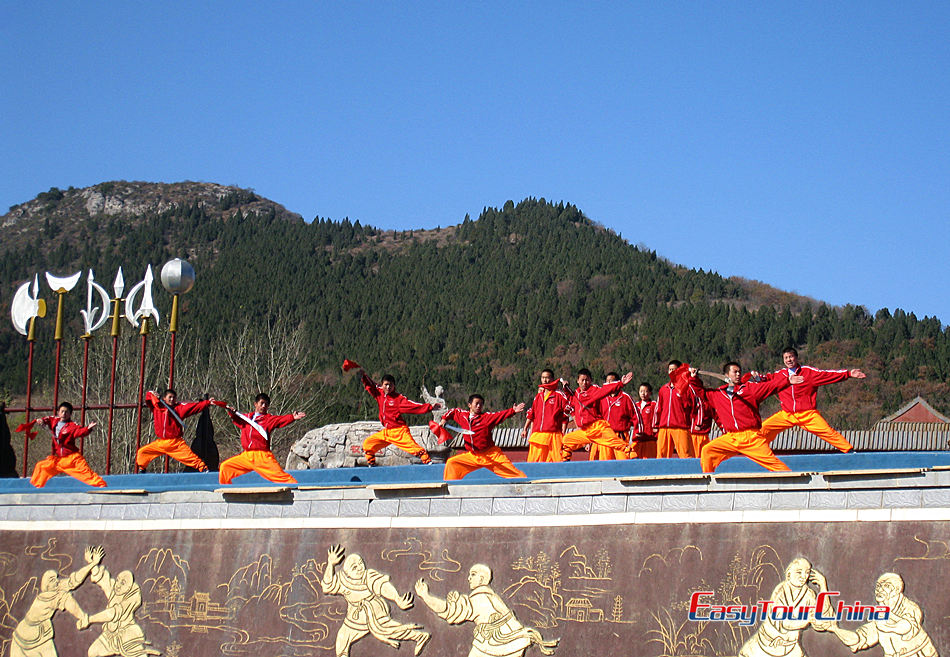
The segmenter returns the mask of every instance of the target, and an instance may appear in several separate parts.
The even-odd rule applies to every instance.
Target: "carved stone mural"
[[[289,528],[122,531],[5,531],[0,549],[0,655],[122,656],[273,655],[348,655],[507,656],[608,654],[650,657],[844,655],[853,654],[935,657],[950,650],[950,594],[944,585],[950,566],[950,522],[892,522],[652,524],[514,528]]]

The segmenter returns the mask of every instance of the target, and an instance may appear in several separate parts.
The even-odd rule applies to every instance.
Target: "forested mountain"
[[[316,218],[310,223],[248,190],[196,183],[172,185],[114,182],[80,190],[52,190],[2,216],[0,299],[8,307],[18,284],[45,270],[63,274],[93,267],[100,282],[110,284],[119,264],[133,284],[149,262],[157,268],[176,255],[190,260],[198,275],[195,289],[184,297],[181,340],[206,345],[233,338],[237,326],[262,332],[264,323],[280,316],[281,326],[304,332],[308,346],[300,386],[340,382],[339,362],[345,357],[360,361],[374,374],[393,373],[408,396],[417,398],[420,384],[445,386],[449,403],[461,403],[470,391],[483,392],[490,407],[529,399],[539,370],[548,365],[569,379],[578,367],[587,366],[599,377],[608,370],[634,370],[638,380],[662,383],[668,359],[676,358],[716,371],[727,359],[740,359],[748,368],[775,369],[785,345],[798,346],[804,362],[823,367],[862,367],[870,377],[824,389],[822,403],[830,419],[843,427],[862,428],[920,393],[942,412],[950,412],[950,334],[936,318],[917,319],[912,313],[880,311],[873,318],[861,307],[835,308],[751,282],[675,266],[644,247],[635,247],[588,218],[574,205],[532,199],[483,210],[478,219],[435,230],[392,232],[357,223]],[[25,340],[6,322],[0,325],[0,385],[10,397],[25,389]],[[368,415],[356,385],[347,375],[344,394],[321,411],[323,422]],[[79,336],[78,309],[85,301],[85,280],[68,296],[74,337]],[[155,298],[167,314],[167,295],[156,282]],[[50,376],[46,365],[37,376]]]

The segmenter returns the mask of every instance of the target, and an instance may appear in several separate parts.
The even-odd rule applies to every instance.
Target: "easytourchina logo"
[[[780,621],[806,620],[829,621],[854,621],[863,622],[888,620],[891,612],[890,606],[877,604],[869,605],[856,601],[850,605],[841,600],[833,601],[841,593],[837,591],[819,591],[814,605],[790,605],[778,603],[772,600],[761,600],[754,604],[734,604],[724,605],[706,602],[714,595],[714,591],[695,591],[690,598],[688,618],[692,621],[704,621],[727,622],[738,621],[740,625],[751,625],[765,620]]]

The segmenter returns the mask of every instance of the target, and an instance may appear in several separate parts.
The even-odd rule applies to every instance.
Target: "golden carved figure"
[[[345,549],[340,545],[329,547],[327,562],[321,581],[321,587],[324,593],[343,596],[347,603],[346,617],[337,634],[335,646],[337,657],[348,657],[351,645],[369,633],[392,648],[399,648],[401,641],[415,641],[414,655],[419,655],[431,636],[422,630],[421,626],[409,623],[399,623],[391,618],[388,600],[396,604],[400,609],[407,610],[413,606],[413,596],[411,592],[401,595],[389,581],[389,576],[367,567],[359,554],[350,554],[344,559]],[[342,562],[342,567],[338,573],[335,567]]]
[[[87,653],[88,657],[105,657],[116,655],[123,657],[144,657],[161,653],[149,647],[141,628],[135,620],[134,615],[142,604],[141,588],[134,580],[133,572],[126,570],[120,572],[116,578],[112,578],[108,570],[100,565],[93,568],[90,579],[100,587],[108,599],[107,608],[88,617],[88,623],[102,623],[102,632],[89,648]]]
[[[888,620],[872,620],[852,631],[843,629],[834,624],[832,630],[838,638],[854,652],[879,644],[883,650],[885,657],[938,657],[938,653],[929,636],[922,626],[922,613],[919,606],[903,595],[904,585],[903,579],[897,573],[884,573],[877,580],[874,590],[875,599],[878,604],[890,606],[890,614]]]
[[[458,624],[468,621],[475,622],[474,638],[469,657],[522,657],[528,647],[536,644],[544,655],[553,655],[559,640],[545,641],[537,630],[523,626],[501,598],[489,585],[492,579],[492,570],[485,564],[474,564],[470,570],[468,578],[471,593],[465,596],[456,591],[450,592],[444,600],[430,593],[427,582],[422,577],[417,581],[415,587],[416,592],[429,608],[450,624]]]
[[[70,593],[82,584],[92,569],[101,562],[104,552],[100,546],[91,546],[86,548],[84,555],[86,564],[68,576],[61,579],[55,570],[48,570],[42,576],[40,582],[40,590],[24,617],[15,628],[10,646],[10,657],[56,657],[57,653],[53,639],[53,631],[52,618],[56,611],[62,609],[67,611],[77,619],[77,627],[84,627],[88,625],[88,617]]]
[[[799,640],[801,631],[811,625],[820,632],[831,628],[831,622],[816,621],[814,611],[802,619],[775,620],[770,617],[763,619],[756,632],[743,644],[738,657],[806,657]],[[812,583],[817,585],[818,593],[827,591],[827,583],[825,577],[804,558],[795,558],[785,570],[785,580],[775,587],[770,598],[775,605],[789,606],[795,608],[802,606],[810,606],[814,609],[817,599],[817,592],[807,584]]]

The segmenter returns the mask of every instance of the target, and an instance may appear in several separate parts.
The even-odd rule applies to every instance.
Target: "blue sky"
[[[832,303],[904,309],[950,322],[947,252],[950,245],[950,2],[661,2],[643,3],[439,2],[33,2],[0,0],[0,59],[3,63],[0,117],[0,208],[4,210],[52,187],[82,187],[109,180],[206,181],[248,187],[304,216],[358,220],[388,229],[447,226],[489,207],[530,196],[574,203],[588,216],[677,263],[757,280]]]

